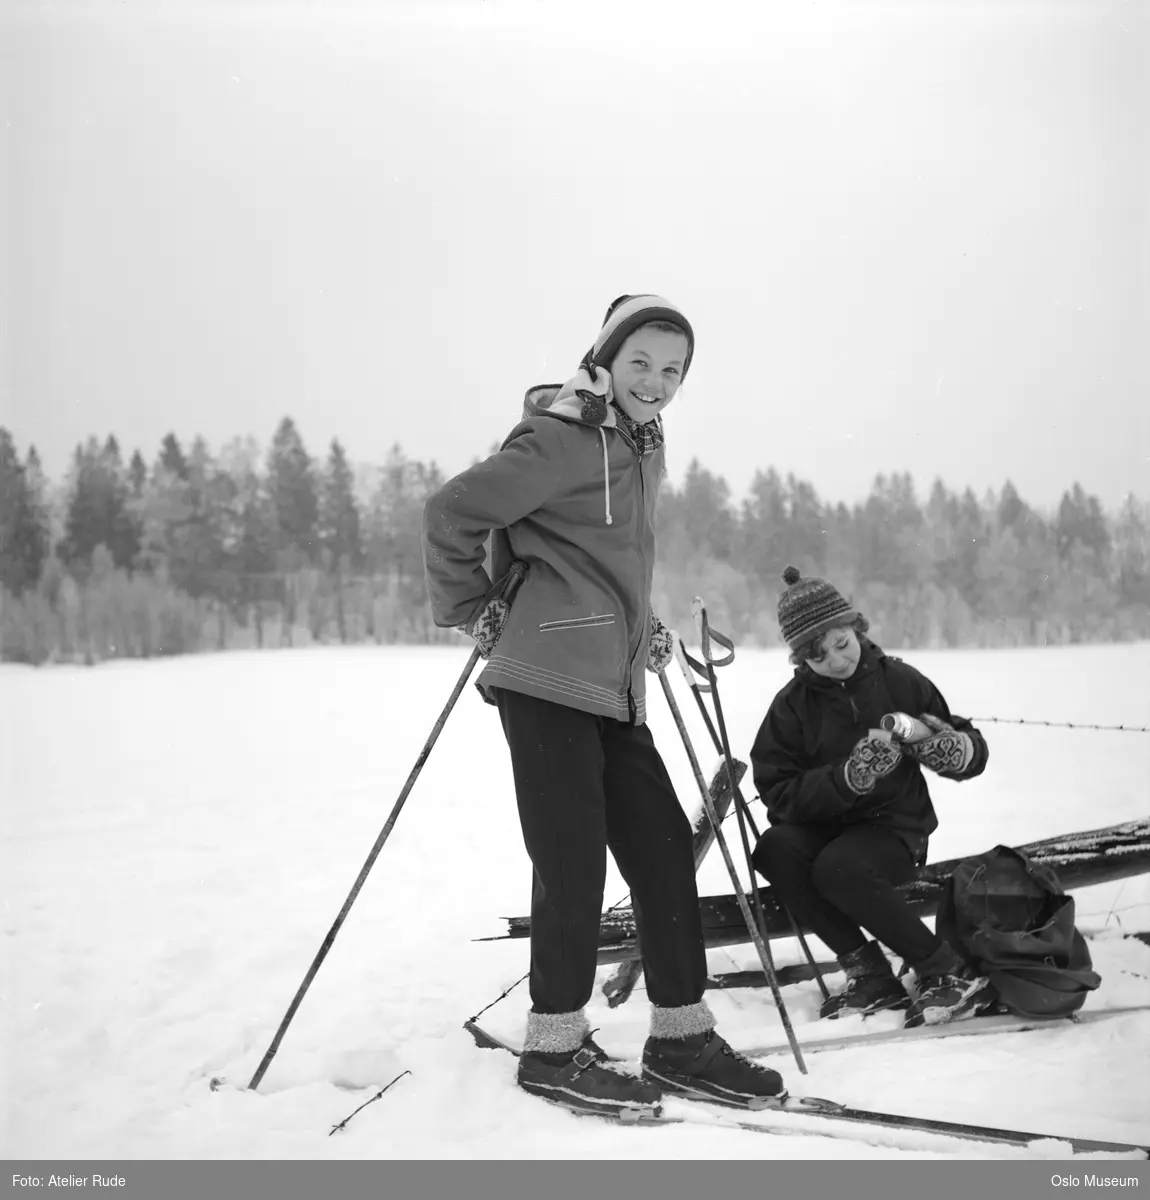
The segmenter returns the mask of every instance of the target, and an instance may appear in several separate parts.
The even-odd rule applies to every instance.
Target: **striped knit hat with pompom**
[[[619,296],[609,307],[601,330],[584,362],[609,369],[616,355],[629,335],[642,326],[654,322],[666,322],[681,330],[687,339],[688,345],[681,378],[685,379],[693,356],[694,334],[692,327],[682,311],[665,298],[650,294]]]
[[[792,650],[836,627],[849,624],[858,617],[858,613],[829,581],[816,577],[802,578],[798,569],[788,565],[781,578],[788,587],[780,594],[778,602],[778,619],[782,636]]]

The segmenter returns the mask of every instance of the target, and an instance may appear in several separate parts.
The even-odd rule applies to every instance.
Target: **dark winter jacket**
[[[892,829],[902,837],[919,863],[925,861],[928,838],[938,824],[921,766],[909,754],[865,796],[856,796],[845,784],[843,765],[857,742],[871,729],[879,729],[883,714],[900,711],[916,716],[927,712],[970,734],[975,745],[973,759],[960,778],[969,779],[981,774],[989,756],[985,740],[969,721],[952,715],[942,694],[923,674],[898,658],[889,656],[865,637],[859,637],[862,650],[858,667],[850,678],[842,682],[819,676],[803,664],[776,696],[758,732],[751,753],[754,780],[772,824],[809,824],[832,828],[865,823]]]
[[[434,621],[441,627],[468,625],[482,609],[492,585],[485,566],[485,541],[492,530],[491,571],[498,580],[516,559],[528,567],[500,638],[478,681],[483,693],[496,686],[623,721],[645,722],[645,671],[650,625],[650,594],[655,557],[654,511],[665,462],[661,445],[641,457],[610,405],[568,387],[546,386],[529,390],[522,420],[496,454],[452,479],[427,502],[424,518],[425,569]]]

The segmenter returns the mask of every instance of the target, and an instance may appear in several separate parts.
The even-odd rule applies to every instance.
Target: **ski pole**
[[[704,691],[712,693],[713,700],[717,695],[709,684],[699,684],[698,674],[705,674],[706,668],[687,652],[680,641],[675,639],[676,659],[687,683],[693,693],[717,753],[723,755],[722,745],[700,693]],[[829,999],[830,994],[814,956],[800,927],[790,910],[781,904],[824,999]],[[748,805],[737,785],[734,792],[734,799],[750,827],[756,843],[760,835]]]
[[[333,943],[378,856],[396,824],[399,814],[455,704],[481,656],[478,644],[473,650],[428,738],[424,744],[408,777],[389,815],[345,901],[294,997],[249,1085],[251,1091],[257,1088],[276,1053],[288,1027]],[[491,594],[510,601],[527,571],[525,564],[516,561]]]
[[[680,641],[676,638],[675,647],[675,656],[686,681],[694,696],[701,715],[716,752],[722,759],[723,755],[722,744],[701,694],[705,692],[714,694],[710,683],[700,683],[698,675],[706,676],[706,667],[687,652]],[[731,780],[735,804],[740,805],[756,839],[759,837],[759,832],[751,815],[748,804],[740,790],[737,781]],[[731,655],[718,665],[725,665],[733,660],[733,649]]]
[[[700,684],[697,675],[706,675],[706,668],[691,656],[680,643],[676,642],[676,657],[685,678],[694,695],[701,714],[717,753],[722,755],[723,749],[719,738],[701,695],[703,691],[714,693],[710,684]],[[824,999],[829,999],[829,991],[804,935],[790,910],[782,905],[802,950],[810,966]],[[736,788],[735,803],[741,806],[741,813],[748,823],[757,842],[759,833],[748,805],[740,791]]]
[[[710,715],[702,698],[702,693],[712,691],[709,684],[700,682],[698,675],[706,676],[706,668],[690,655],[680,641],[676,640],[676,660],[693,695],[699,712],[717,753],[721,754],[721,745]]]
[[[770,954],[759,926],[749,907],[724,834],[680,711],[665,672],[660,672],[658,677],[682,740],[700,791],[704,808],[712,827],[734,889],[735,896],[745,923],[773,992],[794,1057],[801,1073],[806,1074],[807,1070],[780,993]]]
[[[750,891],[755,912],[748,925],[748,931],[755,934],[756,946],[783,1025],[800,1071],[805,1074],[806,1069],[778,983],[766,933],[766,924],[755,876],[742,805],[735,805],[750,883]],[[715,722],[721,742],[722,751],[732,783],[735,777],[731,750],[718,690],[715,668],[729,664],[735,657],[733,641],[709,627],[705,606],[700,596],[691,603],[700,637],[700,644],[707,671],[715,714]],[[712,652],[710,643],[712,639],[729,651],[725,657],[718,658]],[[744,895],[740,904],[745,920],[751,917]],[[737,874],[733,874],[737,891],[742,890],[737,881]]]
[[[699,596],[691,604],[700,638],[700,644],[706,669],[718,732],[711,731],[717,750],[727,763],[733,779],[733,757],[730,748],[718,690],[715,668],[729,664],[736,657],[732,640],[710,628],[704,603]],[[753,903],[765,934],[765,920],[755,880],[752,854],[747,835],[747,822],[754,828],[757,840],[758,832],[740,792],[736,806],[736,813],[751,885]],[[712,639],[729,651],[722,659],[714,657],[711,648]]]

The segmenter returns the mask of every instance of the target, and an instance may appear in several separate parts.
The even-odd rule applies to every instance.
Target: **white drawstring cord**
[[[607,441],[604,429],[600,426],[598,431],[601,439],[604,465],[604,491],[605,513],[605,524],[610,525],[614,522],[610,510],[610,494],[609,465]]]

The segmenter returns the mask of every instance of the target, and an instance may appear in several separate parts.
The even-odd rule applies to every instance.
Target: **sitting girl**
[[[793,678],[776,694],[750,751],[754,780],[771,824],[756,845],[753,863],[797,920],[815,933],[837,957],[848,979],[844,990],[823,1002],[821,1017],[907,1008],[906,1026],[937,1024],[972,1015],[991,1001],[987,980],[972,971],[961,956],[916,916],[897,886],[912,880],[926,860],[928,837],[938,826],[922,767],[956,781],[981,774],[989,757],[986,742],[969,721],[952,716],[941,693],[925,676],[898,658],[890,657],[865,636],[869,622],[828,582],[787,567],[778,606],[778,622],[796,668]],[[882,716],[897,711],[917,716],[930,735],[916,742],[901,741],[880,729]],[[913,998],[899,983],[879,942],[901,957],[916,972]]]

